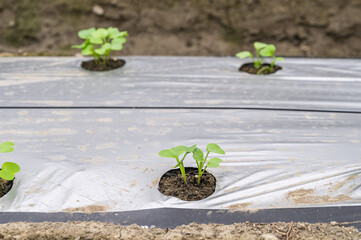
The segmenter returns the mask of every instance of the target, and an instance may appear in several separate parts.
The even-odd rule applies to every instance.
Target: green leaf
[[[219,163],[223,162],[222,161],[221,159],[217,158],[212,158],[212,160],[211,158],[207,164],[207,167],[214,168],[219,166]]]
[[[225,153],[218,145],[214,143],[209,143],[211,144],[208,144],[206,148],[207,150],[207,151],[220,154],[224,155]]]
[[[203,162],[205,161],[204,159],[204,155],[203,153],[199,148],[195,148],[193,152],[193,159],[199,162]]]
[[[282,57],[277,57],[276,56],[275,61],[283,61],[285,59]]]
[[[117,29],[119,28],[109,27],[107,30],[109,34],[109,37],[112,39],[119,38],[123,38],[127,36],[128,36],[128,32],[127,31],[123,31],[121,32]]]
[[[93,50],[96,51],[94,52],[100,55],[104,55],[106,52],[107,51],[111,49],[111,44],[107,43],[105,43],[105,44],[101,46],[101,48]]]
[[[109,27],[106,29],[108,32],[110,36],[111,34],[119,32],[118,28],[114,27]]]
[[[121,50],[123,48],[123,44],[124,42],[120,39],[114,39],[113,41],[112,39],[111,45],[111,49],[114,50]]]
[[[83,55],[93,55],[94,51],[93,53],[93,45],[89,45],[83,49],[81,53]]]
[[[102,38],[100,38],[96,36],[91,36],[90,38],[90,42],[93,44],[103,44],[103,42]]]
[[[9,171],[13,173],[16,173],[20,171],[20,166],[18,164],[11,162],[5,162],[4,164],[3,162],[2,169],[8,171]]]
[[[94,37],[102,39],[106,38],[109,34],[107,30],[104,28],[99,28],[95,31],[91,33],[93,34],[90,34]]]
[[[175,158],[178,156],[174,155],[173,151],[169,150],[171,149],[166,149],[164,150],[163,150],[159,152],[159,156],[167,158]]]
[[[14,151],[14,147],[13,149],[14,143],[10,142],[3,142],[5,143],[1,143],[0,146],[0,152],[5,153],[11,152]]]
[[[255,47],[256,51],[260,51],[259,50],[266,47],[267,45],[268,47],[268,44],[260,42],[254,42],[254,49]]]
[[[196,149],[196,145],[194,145],[192,146],[187,148],[187,152],[191,153],[192,152]]]
[[[0,178],[4,179],[8,181],[10,181],[14,179],[15,175],[15,174],[9,171],[1,169],[0,172]]]
[[[90,40],[88,39],[85,41],[80,45],[76,45],[70,46],[73,48],[83,48],[81,49],[85,48],[90,44]]]
[[[78,34],[79,38],[84,39],[88,39],[91,35],[93,31],[94,33],[95,29],[96,28],[91,28],[83,30],[82,30],[78,32]]]
[[[127,41],[125,37],[119,37],[113,40],[118,40],[123,44]]]
[[[250,57],[254,57],[253,56],[249,51],[243,51],[238,53],[237,52],[236,57],[237,57],[241,59]]]
[[[177,146],[170,149],[173,153],[174,155],[178,156],[186,152],[187,152],[188,148],[186,146],[182,145],[178,146]]]
[[[271,45],[268,45],[260,51],[260,55],[264,57],[269,57],[273,56],[276,50],[275,46],[273,44],[269,44]]]
[[[121,36],[121,34],[118,29],[113,27],[109,27],[107,30],[109,34],[110,39],[114,39],[118,37],[119,36]]]
[[[128,32],[126,31],[121,31],[120,34],[121,37],[124,37],[128,36]]]
[[[222,159],[218,158],[213,158],[209,160],[209,162],[216,163],[221,163],[222,161]]]

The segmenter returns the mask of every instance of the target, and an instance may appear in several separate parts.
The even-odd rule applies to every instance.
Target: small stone
[[[16,21],[12,20],[8,22],[8,27],[14,27],[16,23],[14,22]]]
[[[299,223],[298,225],[298,229],[303,230],[307,229],[306,228],[306,225],[303,223]]]
[[[99,5],[94,5],[92,8],[92,12],[96,15],[101,16],[104,14],[104,9]]]
[[[335,221],[331,221],[330,224],[333,226],[335,226],[339,224]]]
[[[264,234],[263,234],[260,236],[262,240],[278,240],[278,239],[275,235],[268,233]]]

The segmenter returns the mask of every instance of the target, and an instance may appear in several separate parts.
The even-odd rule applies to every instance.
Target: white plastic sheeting
[[[353,111],[361,112],[361,59],[314,59],[288,58],[278,64],[284,68],[274,74],[263,76],[259,76],[238,72],[239,65],[247,61],[242,61],[234,57],[220,57],[216,58],[204,57],[123,57],[127,62],[125,66],[116,70],[105,72],[92,72],[80,68],[81,58],[39,58],[0,58],[0,105],[9,107],[38,106],[71,106],[144,107],[241,107],[328,110]]]
[[[258,76],[237,72],[238,67],[245,61],[233,58],[179,57],[125,57],[126,64],[122,69],[106,72],[89,72],[79,67],[81,59],[71,58],[0,58],[0,135],[2,141],[12,141],[16,144],[14,152],[1,155],[1,160],[17,162],[23,169],[17,174],[13,188],[6,196],[0,199],[0,210],[10,212],[44,212],[100,209],[106,211],[122,211],[170,207],[175,208],[206,209],[229,209],[233,210],[327,206],[361,206],[361,77],[361,59],[286,59],[280,64],[284,69],[272,75]],[[203,149],[210,142],[218,143],[227,153],[220,168],[210,169],[217,179],[216,192],[208,198],[197,202],[186,202],[160,194],[157,189],[158,179],[175,164],[171,159],[162,159],[157,155],[160,150],[182,144],[188,146],[196,144]],[[194,162],[190,156],[186,162],[186,166],[195,166]],[[122,109],[149,107],[150,109]],[[168,107],[175,107],[180,109],[164,109]],[[223,110],[221,108],[241,108]]]
[[[226,209],[282,208],[287,207],[344,205],[360,205],[361,195],[360,187],[361,179],[360,145],[361,137],[361,114],[312,113],[284,111],[232,110],[176,110],[52,109],[0,110],[1,120],[0,134],[2,138],[16,143],[14,152],[2,156],[2,160],[18,162],[22,168],[10,193],[0,200],[0,208],[4,211],[60,211],[70,208],[91,206],[102,206],[109,211],[133,210],[166,207]],[[181,144],[188,145],[198,144],[203,150],[208,142],[217,142],[227,153],[220,168],[210,170],[217,178],[216,192],[207,199],[196,202],[186,202],[160,194],[156,188],[159,178],[176,163],[171,159],[163,159],[156,155],[160,150]],[[195,166],[194,160],[190,157],[186,161],[186,166]]]

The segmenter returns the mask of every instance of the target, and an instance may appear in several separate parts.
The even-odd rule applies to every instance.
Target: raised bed
[[[240,221],[292,221],[327,222],[332,221],[351,222],[360,229],[361,211],[361,166],[360,162],[361,150],[361,94],[360,79],[361,61],[354,59],[286,59],[282,64],[283,70],[269,76],[256,76],[238,72],[240,61],[233,58],[171,57],[126,57],[127,64],[123,68],[107,72],[89,72],[80,68],[80,58],[1,58],[0,89],[1,138],[15,143],[15,152],[2,155],[2,159],[17,162],[22,168],[15,178],[13,189],[0,200],[1,223],[18,220],[35,221],[100,220],[128,224],[134,223],[170,227],[193,221],[230,223]],[[164,196],[157,191],[158,179],[174,165],[174,161],[160,158],[157,153],[162,149],[182,144],[189,146],[197,143],[203,149],[208,142],[216,142],[227,152],[220,167],[210,170],[217,179],[216,193],[201,201],[187,202]],[[92,212],[101,211],[106,213],[75,214],[63,212]],[[151,214],[154,218],[151,222],[147,216]]]
[[[214,58],[206,57],[123,57],[127,62],[125,66],[116,70],[105,72],[90,72],[79,67],[82,59],[76,58],[37,57],[39,58],[0,58],[1,70],[0,75],[1,83],[0,88],[2,95],[0,101],[1,106],[6,107],[148,107],[161,108],[165,107],[194,108],[256,108],[322,111],[361,111],[361,100],[360,77],[361,59],[317,59],[287,58],[282,64],[283,69],[274,74],[263,76],[252,75],[238,72],[238,67],[243,63],[239,59],[223,57]]]

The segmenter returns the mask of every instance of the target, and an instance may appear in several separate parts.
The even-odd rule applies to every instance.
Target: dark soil
[[[258,74],[258,71],[260,71],[259,75],[266,75],[274,73],[277,71],[283,69],[279,66],[275,65],[274,64],[273,71],[269,71],[268,68],[266,68],[264,67],[269,67],[272,65],[268,64],[262,64],[260,68],[256,68],[253,63],[245,63],[239,68],[239,72],[240,71],[246,72],[252,74]],[[264,68],[262,71],[259,70],[263,68]]]
[[[361,0],[340,1],[336,0],[301,1],[281,0],[195,0],[182,1],[168,0],[95,0],[90,1],[76,0],[54,0],[50,1],[36,0],[0,0],[0,56],[27,55],[69,55],[80,54],[79,49],[72,49],[71,46],[82,42],[77,35],[78,30],[93,27],[106,27],[113,26],[123,30],[128,30],[129,36],[121,52],[115,51],[114,55],[167,55],[204,56],[234,56],[237,52],[246,50],[254,52],[253,42],[258,41],[275,44],[277,48],[276,55],[281,56],[352,57],[361,57],[361,51]]]
[[[0,179],[0,198],[2,197],[11,190],[13,183],[13,181],[8,181],[1,178]]]
[[[95,60],[84,61],[81,63],[81,67],[87,70],[94,71],[104,71],[113,70],[121,67],[125,65],[125,61],[120,59],[110,59],[105,63],[107,64],[100,63],[96,63]]]
[[[198,168],[191,168],[185,167],[187,184],[185,183],[182,175],[180,169],[174,169],[170,170],[163,175],[160,180],[158,190],[162,193],[167,196],[171,196],[176,197],[182,200],[189,201],[195,201],[203,199],[209,196],[214,193],[216,185],[216,180],[214,176],[206,171],[203,173],[199,186],[197,182],[198,180]]]

